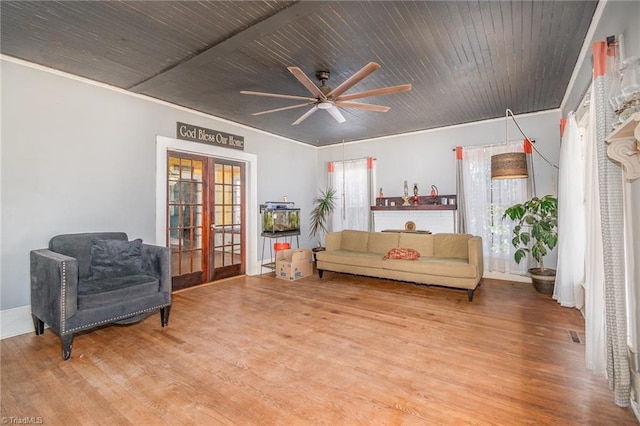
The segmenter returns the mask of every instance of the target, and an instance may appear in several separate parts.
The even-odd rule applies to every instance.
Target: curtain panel
[[[614,121],[614,111],[609,102],[609,93],[617,70],[614,66],[616,50],[610,47],[606,41],[599,41],[592,45],[594,63],[593,84],[593,98],[595,105],[595,113],[594,117],[600,199],[600,207],[604,264],[605,325],[606,333],[607,375],[610,387],[614,392],[615,404],[627,407],[630,403],[630,379],[629,360],[627,354],[627,326],[625,268],[624,222],[623,197],[623,179],[621,167],[608,157],[605,137],[611,132]]]
[[[369,157],[361,159],[330,162],[329,170],[329,185],[336,190],[336,208],[331,219],[331,230],[335,232],[347,229],[372,231],[372,216],[370,207],[375,203],[375,192],[376,182],[375,178],[376,158]]]
[[[584,130],[585,150],[585,219],[586,225],[585,242],[585,355],[586,367],[595,374],[603,374],[606,370],[606,338],[604,312],[604,261],[600,207],[600,197],[598,173],[597,141],[595,135],[595,124],[593,120],[595,113],[595,102],[593,90],[591,91],[587,125]]]
[[[583,304],[583,291],[585,279],[585,260],[586,232],[584,195],[584,163],[583,142],[575,115],[571,113],[565,123],[562,138],[559,162],[558,212],[558,256],[556,280],[553,296],[562,306],[582,308]]]
[[[483,241],[483,251],[486,271],[524,275],[530,266],[526,261],[518,265],[513,258],[514,249],[511,243],[514,224],[509,218],[502,219],[505,209],[514,204],[523,202],[532,197],[535,189],[531,156],[532,149],[529,141],[514,141],[506,143],[491,145],[463,147],[458,154],[458,165],[461,170],[457,179],[462,187],[458,189],[458,215],[465,215],[461,220],[467,233],[481,236]],[[529,179],[491,179],[491,156],[508,152],[528,152],[527,159],[529,171]]]
[[[467,212],[466,205],[466,197],[464,187],[465,189],[463,171],[463,148],[459,146],[455,148],[456,162],[456,183],[457,205],[456,232],[461,233],[467,233],[467,229],[466,216]]]

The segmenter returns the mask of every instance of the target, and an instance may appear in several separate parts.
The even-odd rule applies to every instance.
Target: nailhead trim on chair
[[[66,325],[66,286],[67,282],[66,277],[66,262],[62,261],[62,289],[61,311],[62,315],[61,324],[61,334],[65,334],[66,330],[65,331]]]
[[[135,315],[153,310],[164,307],[170,306],[170,304],[162,304],[154,307],[149,308],[131,313],[126,315],[123,315],[104,320],[85,325],[68,330],[67,333],[71,333],[82,329],[91,328],[91,327],[112,322],[116,320],[128,318]],[[64,331],[62,334],[66,334]]]

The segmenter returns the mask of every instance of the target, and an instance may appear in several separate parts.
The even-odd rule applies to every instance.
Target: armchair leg
[[[166,327],[168,324],[171,306],[167,306],[160,309],[161,321],[161,323],[162,327]]]
[[[32,314],[32,318],[36,335],[40,335],[44,333],[44,322],[37,317],[36,315]]]
[[[62,346],[62,356],[65,361],[69,359],[70,359],[72,348],[73,334],[66,334],[61,336]]]

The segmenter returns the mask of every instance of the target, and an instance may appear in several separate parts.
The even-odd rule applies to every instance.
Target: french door
[[[244,226],[245,206],[245,171],[243,163],[222,159],[178,152],[169,152],[167,182],[167,240],[171,250],[173,291],[245,273],[245,231]]]

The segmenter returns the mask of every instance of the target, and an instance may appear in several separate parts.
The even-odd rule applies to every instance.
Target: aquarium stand
[[[296,248],[299,248],[299,240],[300,230],[296,231],[287,231],[271,233],[269,232],[262,232],[261,235],[263,237],[262,256],[261,255],[262,261],[261,268],[265,268],[275,271],[274,244],[278,242],[278,239],[282,239],[284,243],[287,242],[291,245],[293,241],[293,237],[295,236],[296,244]],[[269,262],[265,262],[264,256],[265,252],[265,245],[267,240],[269,240]]]

